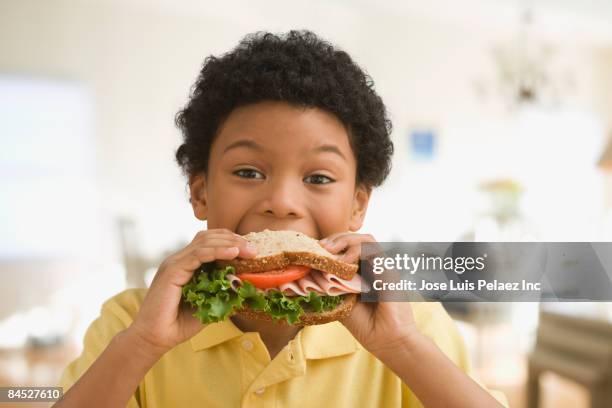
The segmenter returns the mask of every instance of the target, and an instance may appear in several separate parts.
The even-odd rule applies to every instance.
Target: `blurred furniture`
[[[126,283],[129,288],[135,287],[142,288],[146,288],[145,276],[148,269],[158,265],[158,259],[153,259],[144,255],[138,244],[139,240],[135,222],[129,218],[119,218],[117,222],[120,238],[121,249],[126,275]]]
[[[609,320],[547,311],[541,311],[536,343],[534,350],[529,357],[528,364],[529,368],[527,390],[527,407],[536,408],[539,404],[539,377],[544,372],[551,372],[579,383],[589,391],[591,399],[591,407],[595,408],[612,407],[612,324]]]
[[[26,347],[8,350],[0,350],[0,387],[19,386],[49,386],[57,384],[65,367],[80,354],[80,347],[78,343],[71,342],[67,342],[63,344],[50,347],[41,348],[37,347]],[[22,404],[15,404],[11,406],[32,407],[36,406],[45,407],[49,407],[50,403],[42,403],[38,404],[30,403],[24,403]],[[12,405],[5,403],[0,403],[3,408]]]
[[[612,132],[603,151],[600,158],[597,163],[598,167],[607,172],[612,172]]]
[[[163,260],[171,254],[176,252],[185,247],[189,243],[185,242],[178,242],[171,248],[164,251],[158,256],[147,256],[141,248],[139,244],[141,241],[135,221],[133,219],[125,217],[121,217],[116,220],[119,234],[122,255],[126,276],[126,283],[128,288],[147,288],[147,272],[153,268],[157,269]]]
[[[610,136],[602,153],[597,163],[598,167],[602,172],[603,180],[604,207],[610,211],[612,211],[612,142],[612,132],[610,132]]]
[[[444,307],[454,320],[459,320],[472,326],[476,331],[474,352],[472,356],[475,367],[480,369],[486,360],[486,346],[485,335],[486,329],[494,326],[509,320],[510,308],[508,304],[504,302],[449,302],[441,301]]]

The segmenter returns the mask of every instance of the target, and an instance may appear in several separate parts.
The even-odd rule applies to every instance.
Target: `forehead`
[[[335,115],[318,108],[306,108],[295,106],[282,102],[265,101],[255,104],[240,107],[231,112],[219,128],[212,149],[217,154],[221,154],[228,147],[235,144],[241,140],[250,139],[265,149],[261,151],[283,156],[292,152],[305,154],[323,145],[334,145],[346,160],[352,159],[352,151],[350,145],[348,132],[344,125]]]

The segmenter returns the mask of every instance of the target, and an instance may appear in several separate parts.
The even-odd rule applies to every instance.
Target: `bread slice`
[[[349,315],[357,299],[357,295],[355,294],[340,295],[343,296],[343,301],[333,310],[321,312],[305,312],[300,318],[299,322],[298,322],[293,325],[297,326],[318,325],[342,319]],[[246,306],[238,310],[236,314],[243,316],[250,319],[270,321],[275,321],[277,324],[285,326],[290,324],[284,319],[273,320],[272,316],[262,311],[252,309]]]
[[[307,266],[328,273],[333,274],[343,279],[352,279],[358,269],[358,264],[346,263],[338,259],[339,255],[332,254],[320,245],[318,241],[302,233],[294,231],[272,231],[266,228],[264,231],[245,234],[244,238],[256,245],[258,249],[257,257],[249,259],[236,258],[231,260],[216,260],[217,264],[223,267],[229,265],[235,266],[237,274],[259,272],[283,268],[289,265],[298,265]]]

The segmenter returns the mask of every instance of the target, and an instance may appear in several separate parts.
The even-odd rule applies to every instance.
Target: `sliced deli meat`
[[[348,280],[340,278],[335,275],[318,272],[313,271],[311,274],[318,285],[326,295],[334,296],[349,293],[359,293],[363,290],[365,293],[369,289],[359,274],[355,274],[351,280]]]
[[[302,289],[299,285],[298,282],[300,281],[295,281],[291,282],[279,285],[278,289],[286,295],[289,296],[306,296],[307,292]]]
[[[323,295],[336,296],[353,293],[366,292],[370,290],[368,286],[359,274],[355,274],[353,278],[348,280],[337,277],[336,275],[324,273],[317,270],[311,270],[310,274],[299,279],[291,282],[281,284],[274,288],[258,289],[266,292],[276,289],[288,296],[307,296],[308,292],[312,291]],[[236,290],[243,284],[238,275],[228,274],[227,277],[230,282],[231,287]]]
[[[315,274],[320,273],[320,272],[313,270],[312,270],[310,274],[298,280],[297,283],[302,290],[302,291],[306,292],[313,291],[320,293],[322,293],[322,289],[313,278],[312,275]]]

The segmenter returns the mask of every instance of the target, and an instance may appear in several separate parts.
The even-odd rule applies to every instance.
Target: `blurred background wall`
[[[181,140],[172,119],[183,104],[206,56],[230,51],[245,34],[259,30],[278,32],[307,27],[348,52],[371,76],[393,119],[396,153],[388,182],[374,193],[364,229],[380,241],[525,240],[571,241],[612,239],[612,183],[605,153],[612,126],[612,3],[605,1],[534,1],[486,0],[409,2],[399,1],[234,1],[106,0],[0,0],[0,205],[3,228],[0,237],[0,342],[5,349],[9,383],[52,381],[61,363],[33,371],[24,353],[32,343],[74,344],[56,359],[62,363],[76,354],[84,329],[98,312],[102,301],[128,286],[147,283],[163,255],[187,243],[205,224],[196,221],[189,206],[186,185],[172,157]],[[537,323],[538,306],[513,305],[515,316],[531,316],[525,330],[517,331],[527,351]],[[525,381],[524,366],[519,365],[507,381],[520,387]],[[467,326],[465,332],[474,349],[481,334]]]

